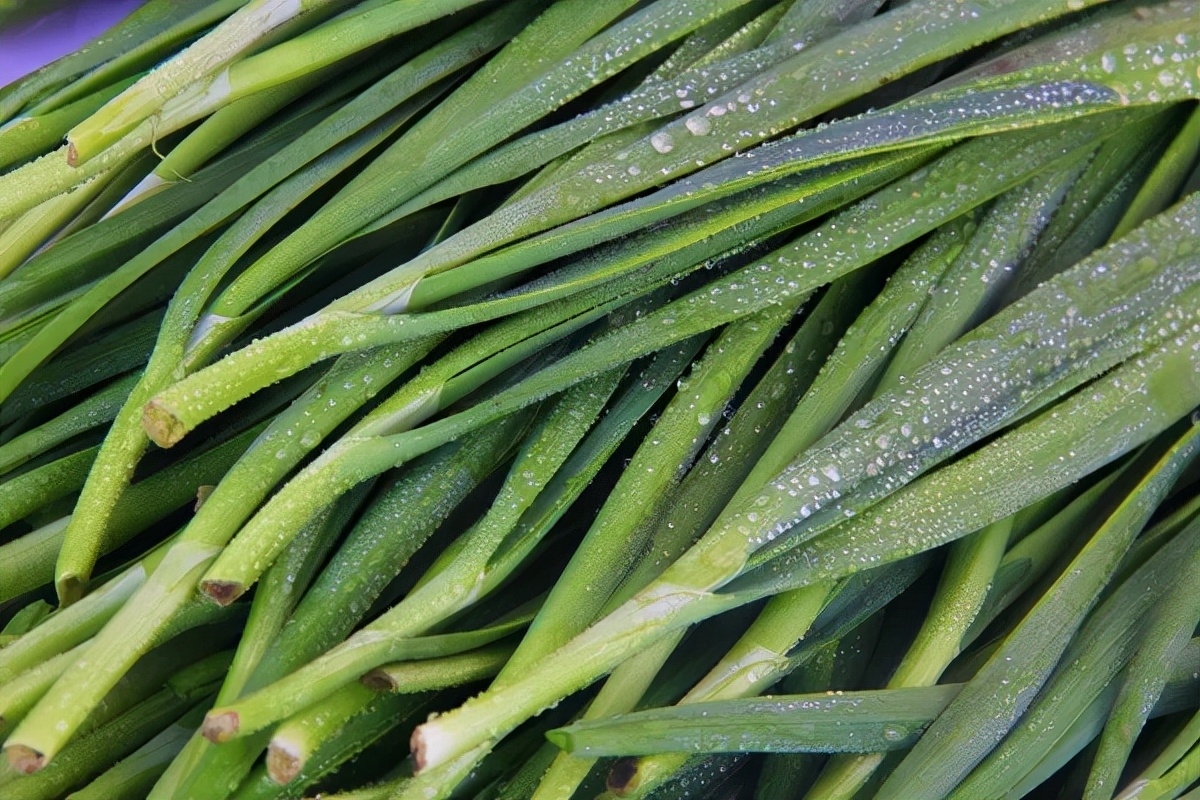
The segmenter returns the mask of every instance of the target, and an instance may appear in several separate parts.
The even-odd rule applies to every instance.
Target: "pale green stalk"
[[[734,323],[714,339],[686,377],[681,379],[676,393],[626,467],[553,589],[505,670],[518,674],[580,632],[599,615],[622,579],[647,553],[652,525],[669,493],[673,491],[722,417],[725,408],[759,357],[799,308],[799,300]]]
[[[268,649],[276,643],[278,634],[323,563],[348,521],[361,503],[363,493],[352,493],[320,516],[301,533],[283,558],[268,569],[253,599],[246,625],[234,656],[217,697],[217,703],[239,696]]]
[[[244,452],[264,427],[260,425],[231,438],[217,446],[155,472],[129,487],[115,505],[98,546],[99,554],[108,554],[178,509],[194,502],[201,487],[217,483]],[[53,581],[55,558],[59,556],[72,520],[79,511],[73,511],[64,517],[55,519],[32,532],[0,547],[0,574],[5,588],[0,595],[31,590]]]
[[[495,503],[485,521],[497,516],[498,520],[476,526],[473,536],[460,547],[453,545],[430,569],[410,598],[388,613],[378,623],[412,629],[414,613],[418,624],[423,616],[436,620],[461,605],[462,600],[485,595],[500,585],[525,560],[555,522],[567,511],[636,423],[651,408],[689,363],[695,345],[661,352],[654,362],[624,388],[604,415],[564,462],[502,542],[484,534],[506,518],[507,502]],[[404,784],[404,791],[428,798],[430,791],[440,797],[455,787],[491,749],[484,747],[444,769]],[[547,421],[557,416],[573,417],[568,409],[598,409],[607,395],[590,387],[590,380],[567,392]],[[520,490],[526,471],[535,470],[535,483],[547,468],[553,470],[565,453],[544,461],[546,441],[530,449],[523,462],[518,462],[511,473],[515,489]],[[567,425],[546,425],[541,437],[551,436],[564,431]],[[591,424],[587,412],[572,420],[571,427]],[[617,379],[620,372],[597,379],[602,387]],[[555,447],[571,446],[571,437]],[[502,525],[496,532],[506,533]]]
[[[61,610],[11,644],[0,650],[0,680],[7,681],[54,656],[72,648],[93,636],[139,587],[156,565],[162,553],[153,553],[87,595],[83,600],[69,608]]]
[[[436,634],[416,637],[387,630],[377,621],[368,625],[320,658],[300,668],[271,686],[269,691],[260,690],[249,694],[228,706],[214,708],[207,713],[201,732],[211,741],[220,743],[236,737],[249,735],[289,716],[331,695],[341,687],[354,682],[371,669],[394,660],[424,659],[456,654],[494,642],[523,629],[528,625],[542,599],[538,598],[519,607],[489,626],[468,632]]]
[[[55,769],[43,771],[16,781],[5,788],[6,800],[48,800],[61,796],[71,787],[105,770],[111,764],[132,753],[182,716],[195,702],[197,698],[184,698],[170,690],[163,690],[139,704],[108,724],[70,744],[55,760]]]
[[[456,506],[502,461],[525,422],[515,418],[448,445],[389,481],[360,518],[331,562],[323,571],[258,664],[245,687],[254,691],[279,679],[340,642],[351,633],[394,576]],[[156,788],[154,796],[224,797],[234,790],[268,741],[250,736],[216,747],[198,735]],[[394,521],[402,515],[405,524],[398,529]],[[223,695],[220,702],[231,702],[236,698]]]
[[[234,598],[251,586],[312,515],[357,484],[442,443],[436,439],[421,444],[415,453],[396,453],[388,437],[418,426],[421,422],[527,358],[598,320],[622,300],[591,307],[596,298],[591,292],[576,299],[504,321],[474,337],[422,371],[283,486],[238,533],[203,576],[204,591],[215,597]]]
[[[934,599],[918,634],[885,687],[889,689],[931,686],[937,684],[943,672],[960,651],[962,642],[988,594],[1007,545],[1013,521],[1010,517],[955,542],[950,547]],[[835,757],[828,762],[818,779],[808,791],[808,796],[814,798],[853,798],[884,761],[884,753],[852,757]]]
[[[227,541],[284,474],[383,385],[361,379],[381,369],[400,372],[425,355],[433,342],[419,342],[388,352],[369,354],[334,365],[327,376],[276,417],[200,508],[181,536],[168,547],[151,576],[97,634],[93,647],[94,662],[81,670],[75,665],[60,679],[70,692],[52,690],[33,710],[24,723],[36,730],[46,725],[46,751],[56,751],[93,708],[155,639],[188,604],[200,576]],[[51,722],[37,722],[38,715]],[[377,364],[372,356],[382,356]]]
[[[479,4],[482,0],[393,0],[352,11],[263,51],[244,57],[217,71],[210,71],[205,75],[182,85],[182,90],[165,102],[149,121],[141,123],[149,137],[162,137],[243,99],[290,84],[298,91],[303,90],[304,83],[323,76],[313,75],[374,46],[436,20]],[[68,147],[73,143],[78,155],[80,125],[68,135]]]
[[[71,167],[83,164],[130,131],[139,123],[159,112],[169,100],[199,79],[212,74],[265,39],[276,29],[306,14],[321,10],[323,6],[335,5],[338,0],[252,0],[233,13],[197,42],[157,67],[68,133],[65,155]]]
[[[179,47],[244,5],[246,0],[154,0],[144,4],[126,18],[97,38],[58,60],[5,87],[0,102],[0,115],[6,118],[19,110],[29,114],[39,115],[54,111],[80,98],[116,84],[122,90],[124,81],[130,77],[139,78],[141,72],[162,61]]]
[[[19,267],[58,230],[67,224],[76,214],[105,189],[110,179],[123,168],[124,164],[117,164],[110,170],[96,175],[73,191],[49,198],[12,221],[0,233],[0,281]]]
[[[336,735],[352,717],[362,713],[373,703],[379,703],[380,697],[369,688],[352,682],[332,694],[283,721],[275,728],[266,757],[266,768],[271,780],[280,785],[285,785],[294,780],[323,741]],[[390,698],[382,702],[399,708],[412,702],[403,696]]]
[[[0,688],[0,730],[9,729],[23,718],[28,711],[46,692],[71,662],[77,659],[89,644],[85,641],[71,649],[53,656],[6,681]]]
[[[339,66],[309,73],[278,87],[262,91],[233,102],[218,110],[202,122],[160,160],[152,171],[126,193],[106,214],[111,215],[125,210],[128,206],[146,199],[181,181],[186,181],[211,158],[297,99],[304,97],[304,106],[321,107],[336,103],[349,91],[358,90],[377,81],[410,54],[407,50],[396,49],[385,58],[374,59],[366,64],[355,62],[349,75],[338,75]]]
[[[331,150],[275,188],[235,223],[208,249],[180,287],[168,308],[149,360],[136,387],[131,392],[110,429],[91,476],[79,499],[79,512],[74,519],[56,567],[56,585],[60,598],[68,602],[75,597],[93,568],[102,531],[149,441],[140,427],[140,408],[160,387],[187,370],[181,363],[205,299],[218,288],[222,277],[260,236],[263,223],[283,216],[313,190],[363,154],[399,122],[389,119],[390,124],[370,126],[364,133]]]

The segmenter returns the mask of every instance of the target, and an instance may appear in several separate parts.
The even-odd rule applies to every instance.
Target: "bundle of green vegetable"
[[[0,90],[0,716],[3,800],[193,800],[637,797],[781,800],[1200,797],[1200,4],[1190,1],[992,0],[151,0],[94,43]]]

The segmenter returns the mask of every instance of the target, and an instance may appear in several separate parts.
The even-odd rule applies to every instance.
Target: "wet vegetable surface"
[[[271,798],[547,800],[606,797],[785,800],[1190,797],[1200,790],[1200,469],[1200,9],[1192,1],[876,0],[150,0],[91,44],[0,89],[0,735],[0,798],[264,800]]]

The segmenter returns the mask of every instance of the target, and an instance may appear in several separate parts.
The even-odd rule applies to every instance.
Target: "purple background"
[[[47,14],[0,28],[0,87],[27,73],[76,49],[114,24],[139,6],[145,0],[76,0],[58,6]]]

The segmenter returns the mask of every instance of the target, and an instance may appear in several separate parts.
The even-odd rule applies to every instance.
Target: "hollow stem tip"
[[[143,407],[142,426],[149,438],[162,448],[170,448],[181,440],[187,434],[187,429],[180,419],[171,411],[155,400],[151,400]]]
[[[230,605],[245,593],[245,586],[240,583],[228,581],[208,580],[201,582],[200,591],[211,600],[221,606],[225,607]]]
[[[266,758],[266,765],[269,778],[275,783],[281,785],[287,785],[298,776],[304,763],[300,756],[299,748],[293,743],[277,737],[272,739],[269,745]]]
[[[46,760],[43,754],[25,745],[14,744],[6,747],[6,754],[10,765],[12,769],[22,774],[29,775],[41,770],[46,764]]]
[[[218,711],[214,710],[207,714],[201,727],[201,734],[210,741],[218,744],[226,742],[236,737],[240,727],[238,714],[233,711]]]

